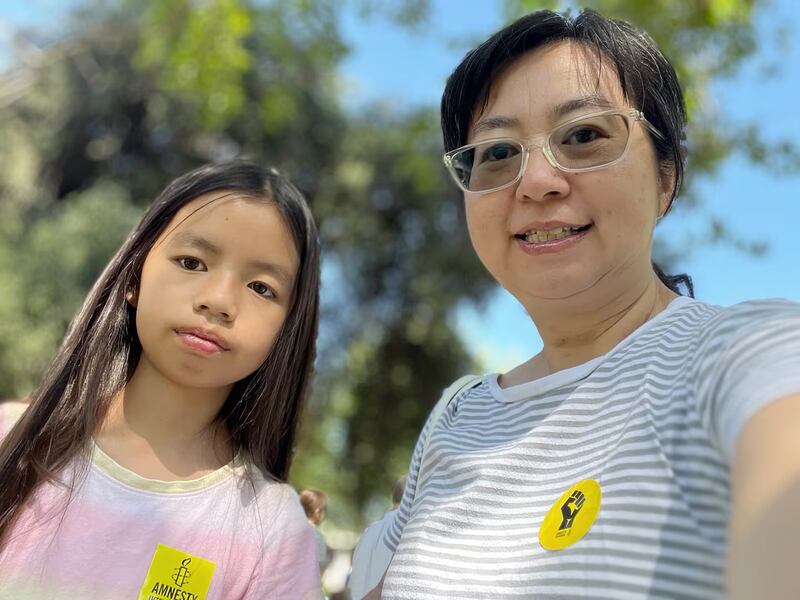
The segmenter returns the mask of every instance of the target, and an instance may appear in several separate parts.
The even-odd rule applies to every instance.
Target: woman
[[[446,166],[464,194],[468,228],[475,251],[492,276],[523,304],[545,342],[542,352],[507,373],[487,375],[452,399],[440,417],[429,420],[413,455],[404,501],[382,542],[394,555],[382,583],[371,593],[386,598],[719,598],[727,588],[732,598],[793,598],[789,550],[800,533],[800,307],[786,301],[758,301],[725,308],[694,301],[688,276],[668,277],[650,260],[654,226],[668,211],[683,181],[685,108],[675,71],[648,36],[629,25],[586,11],[574,18],[543,10],[507,26],[467,55],[448,80],[441,104]]]

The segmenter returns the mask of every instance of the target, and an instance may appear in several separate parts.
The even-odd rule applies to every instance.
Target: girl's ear
[[[138,296],[135,290],[131,289],[126,292],[125,298],[128,304],[134,308],[137,308]]]

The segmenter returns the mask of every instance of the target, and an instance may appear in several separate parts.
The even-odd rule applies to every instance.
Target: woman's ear
[[[664,217],[671,208],[676,177],[674,165],[670,163],[661,163],[659,170],[659,202],[657,219]]]

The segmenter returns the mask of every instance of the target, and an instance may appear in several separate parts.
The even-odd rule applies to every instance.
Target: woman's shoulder
[[[800,302],[777,298],[747,301],[724,307],[716,306],[706,322],[704,329],[707,333],[744,333],[756,331],[765,328],[798,327],[800,323]]]
[[[5,400],[0,402],[0,439],[4,438],[16,423],[22,416],[29,405],[27,402],[18,400]]]
[[[711,364],[701,359],[706,358],[715,363],[723,357],[728,357],[756,353],[763,357],[784,351],[795,353],[800,349],[800,303],[784,299],[762,299],[743,302],[726,307],[710,305],[701,322],[691,329],[691,333],[696,351],[693,359],[696,365],[704,369],[709,368]]]

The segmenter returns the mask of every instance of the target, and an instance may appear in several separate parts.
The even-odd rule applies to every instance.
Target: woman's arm
[[[800,570],[796,563],[800,550],[800,393],[781,398],[767,405],[748,420],[742,431],[737,444],[732,476],[733,503],[731,516],[727,572],[728,596],[731,600],[749,600],[756,598],[775,600],[795,600],[800,597]]]

